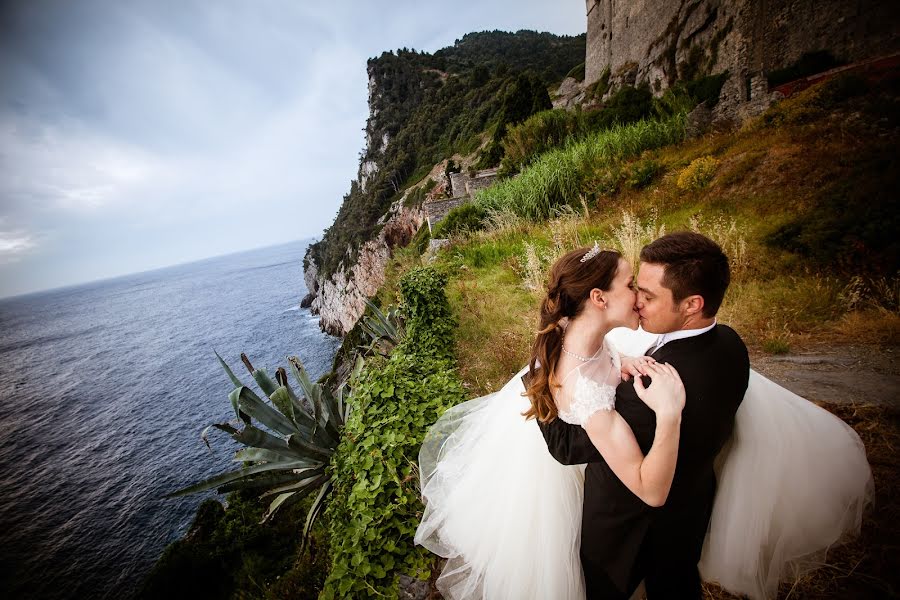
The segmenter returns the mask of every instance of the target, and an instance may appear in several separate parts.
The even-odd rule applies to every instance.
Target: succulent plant
[[[235,461],[244,463],[240,469],[217,475],[171,493],[166,497],[175,497],[212,489],[220,493],[246,489],[261,490],[261,497],[273,497],[262,521],[268,520],[280,507],[300,500],[313,492],[317,493],[308,513],[302,536],[304,542],[332,487],[328,465],[340,439],[341,430],[351,410],[351,406],[346,400],[349,394],[346,381],[332,391],[322,384],[312,382],[300,360],[293,356],[288,358],[289,367],[302,392],[302,398],[289,385],[286,369],[278,368],[274,382],[265,369],[255,369],[243,353],[240,357],[256,383],[270,402],[264,401],[251,389],[243,384],[217,352],[217,358],[235,387],[229,395],[237,420],[232,422],[216,423],[204,429],[201,438],[209,445],[207,435],[211,428],[223,430],[244,447],[236,452]],[[363,358],[357,358],[354,375],[362,368]]]

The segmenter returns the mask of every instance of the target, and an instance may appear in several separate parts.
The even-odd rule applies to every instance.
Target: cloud
[[[200,0],[115,2],[107,0],[33,0],[0,4],[0,233],[0,296],[314,236],[330,225],[357,169],[367,115],[366,59],[402,46],[434,51],[471,31],[528,28],[574,33],[585,28],[584,7],[577,2],[549,8],[545,0],[488,3],[460,2],[448,14],[447,3],[428,0],[357,3],[344,0],[314,3],[279,0],[205,2]]]
[[[31,250],[36,246],[36,242],[33,236],[23,231],[0,231],[0,264],[15,262],[21,259],[23,254]]]

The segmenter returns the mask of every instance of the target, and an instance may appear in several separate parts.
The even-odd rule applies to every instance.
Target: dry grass
[[[519,283],[518,276],[506,266],[479,270],[466,270],[448,285],[448,297],[459,321],[457,332],[457,357],[460,375],[473,398],[498,390],[508,381],[509,377],[527,363],[537,321],[538,296],[527,291]]]

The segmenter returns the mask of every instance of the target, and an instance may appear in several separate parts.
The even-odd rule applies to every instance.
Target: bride
[[[542,314],[559,313],[575,315],[560,323],[551,323],[538,337],[560,326],[563,341],[555,352],[545,353],[536,341],[531,360],[545,364],[552,397],[546,402],[532,402],[525,396],[521,370],[499,391],[449,409],[429,431],[420,453],[421,487],[426,508],[414,541],[448,560],[437,585],[445,598],[559,598],[580,599],[585,597],[579,555],[584,465],[564,466],[554,461],[532,417],[545,421],[555,418],[582,425],[612,471],[638,497],[649,505],[663,505],[673,478],[684,389],[675,370],[648,357],[629,358],[618,353],[610,338],[615,336],[622,347],[640,345],[640,335],[614,327],[638,328],[631,268],[617,253],[583,249],[564,255],[551,269],[550,288],[542,303]],[[775,596],[779,580],[814,566],[826,548],[859,529],[862,509],[871,491],[871,475],[860,440],[852,429],[834,416],[751,371],[750,384],[736,417],[733,440],[718,459],[718,491],[700,565],[703,578],[755,599]],[[632,376],[638,396],[657,414],[656,436],[649,454],[643,456],[627,423],[614,410],[616,384]],[[560,298],[578,298],[577,305],[558,311]],[[645,388],[639,375],[649,375],[653,382]]]

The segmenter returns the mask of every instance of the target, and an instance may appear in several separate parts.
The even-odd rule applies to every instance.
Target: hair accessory
[[[588,251],[580,260],[581,264],[593,258],[598,255],[601,251],[598,242],[595,241],[593,248]]]

